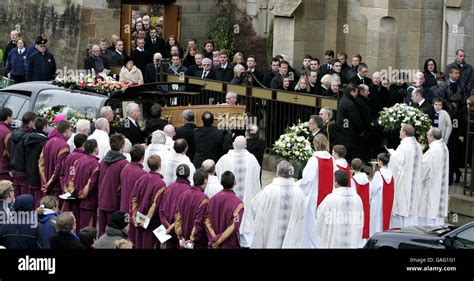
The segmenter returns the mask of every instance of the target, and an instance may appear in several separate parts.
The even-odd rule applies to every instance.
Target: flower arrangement
[[[85,75],[61,77],[59,75],[53,82],[54,84],[60,86],[67,88],[74,89],[89,91],[107,95],[112,92],[117,91],[122,91],[132,85],[132,83],[115,81],[112,77],[108,76],[103,73],[97,74],[89,74]]]
[[[45,107],[41,109],[38,111],[38,115],[47,119],[48,120],[48,124],[52,127],[54,127],[54,123],[53,121],[56,115],[59,114],[64,114],[71,125],[71,127],[75,129],[78,121],[81,119],[85,119],[90,121],[92,124],[94,120],[75,110],[69,107],[65,106],[55,106],[53,107]]]
[[[411,124],[415,129],[415,134],[417,138],[420,143],[426,143],[426,134],[430,128],[432,121],[427,114],[418,109],[405,104],[398,103],[393,106],[389,108],[384,108],[379,114],[379,118],[378,123],[383,126],[385,131],[392,131],[401,129],[402,124]]]
[[[305,163],[311,156],[313,152],[314,152],[308,139],[306,137],[310,135],[309,128],[309,123],[307,122],[302,123],[298,119],[298,124],[292,126],[286,129],[284,133],[279,138],[275,143],[273,150],[277,155],[289,160],[293,160],[297,161],[301,163]]]

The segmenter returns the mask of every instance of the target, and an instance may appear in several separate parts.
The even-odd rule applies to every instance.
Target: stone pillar
[[[457,49],[464,48],[465,28],[461,23],[463,19],[462,14],[461,8],[462,0],[446,0],[445,3],[446,8],[446,12],[445,17],[447,25],[447,59],[446,63],[448,64],[452,63],[455,59],[455,52]],[[445,70],[443,65],[442,71]]]
[[[294,57],[295,41],[294,43],[295,35],[295,19],[288,17],[283,17],[275,16],[274,20],[273,39],[273,56],[280,54],[284,54],[288,56],[291,64],[293,61]]]

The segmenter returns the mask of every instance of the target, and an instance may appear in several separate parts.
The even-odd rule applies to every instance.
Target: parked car
[[[469,223],[459,227],[447,226],[422,226],[404,227],[374,234],[367,242],[364,248],[369,249],[474,249],[474,222]]]
[[[197,85],[193,85],[193,90],[186,89],[189,85],[182,83],[160,83],[148,84],[129,88],[122,92],[116,92],[109,95],[110,96],[85,91],[73,90],[55,85],[50,82],[24,82],[26,83],[15,84],[0,90],[0,106],[10,107],[13,112],[13,122],[12,127],[15,128],[21,124],[21,117],[27,111],[39,112],[43,108],[59,106],[73,112],[80,113],[90,119],[98,118],[101,106],[110,105],[118,115],[124,117],[124,110],[127,103],[133,101],[138,103],[142,106],[145,119],[148,113],[148,109],[155,103],[159,103],[165,106],[182,105],[191,103],[190,99],[194,96],[198,96],[203,86]]]

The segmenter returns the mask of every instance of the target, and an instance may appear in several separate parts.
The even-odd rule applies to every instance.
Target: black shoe
[[[454,183],[460,183],[460,179],[462,175],[462,173],[460,172],[456,172],[455,175],[456,175],[456,179],[455,179]]]

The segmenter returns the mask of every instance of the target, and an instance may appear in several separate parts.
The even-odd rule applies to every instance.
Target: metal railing
[[[200,95],[192,96],[184,96],[176,98],[175,105],[192,105],[215,104],[225,103],[226,92],[231,91],[238,94],[237,104],[246,105],[246,112],[249,117],[256,117],[258,125],[260,129],[260,136],[265,140],[267,149],[271,149],[274,143],[289,125],[295,124],[300,120],[303,122],[309,120],[310,115],[318,113],[320,108],[327,107],[337,110],[338,98],[333,98],[308,94],[292,92],[248,86],[234,85],[224,82],[184,76],[166,75],[163,81],[204,85],[204,89]]]

